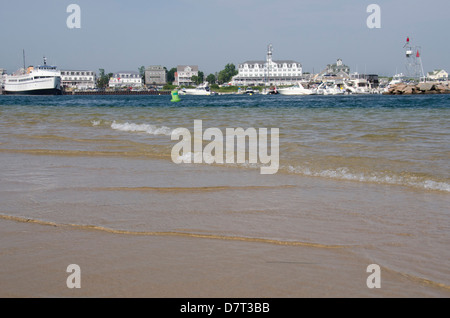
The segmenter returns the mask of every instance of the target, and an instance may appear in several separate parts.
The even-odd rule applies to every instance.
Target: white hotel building
[[[86,89],[94,89],[96,86],[96,79],[97,79],[95,71],[81,70],[61,70],[61,85],[67,88]]]
[[[238,65],[238,75],[234,76],[231,82],[232,85],[240,86],[271,85],[291,85],[296,83],[302,79],[302,67],[301,63],[291,60],[272,60],[272,45],[268,46],[267,61],[259,60],[247,61]]]

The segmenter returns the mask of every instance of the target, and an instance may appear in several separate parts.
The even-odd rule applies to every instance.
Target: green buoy
[[[173,90],[171,93],[172,97],[171,102],[179,102],[180,100],[180,96],[179,98],[178,92],[177,90]]]

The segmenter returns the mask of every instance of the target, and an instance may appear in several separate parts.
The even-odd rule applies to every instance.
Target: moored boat
[[[289,87],[284,88],[280,88],[278,89],[278,93],[282,95],[311,95],[315,93],[314,90],[307,88],[304,87],[301,83],[297,83],[296,85]]]
[[[200,85],[195,88],[184,88],[180,90],[179,89],[179,94],[182,95],[207,95],[207,96],[211,95],[215,95],[215,93],[212,93],[209,88],[208,83],[205,83]]]
[[[45,56],[44,58],[44,65],[40,65],[36,67],[29,67],[26,71],[25,69],[13,75],[9,75],[5,78],[3,94],[8,95],[62,95],[61,82],[61,75],[57,67],[48,65]]]

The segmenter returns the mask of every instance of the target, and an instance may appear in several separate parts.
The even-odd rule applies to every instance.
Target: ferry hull
[[[11,91],[3,90],[3,94],[6,95],[62,95],[62,91],[59,89],[53,88],[55,89],[39,89],[33,90],[15,91]]]

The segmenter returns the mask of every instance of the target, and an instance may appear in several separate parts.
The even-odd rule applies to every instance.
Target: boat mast
[[[23,66],[24,74],[26,73],[26,69],[25,56],[25,52],[23,48]]]

